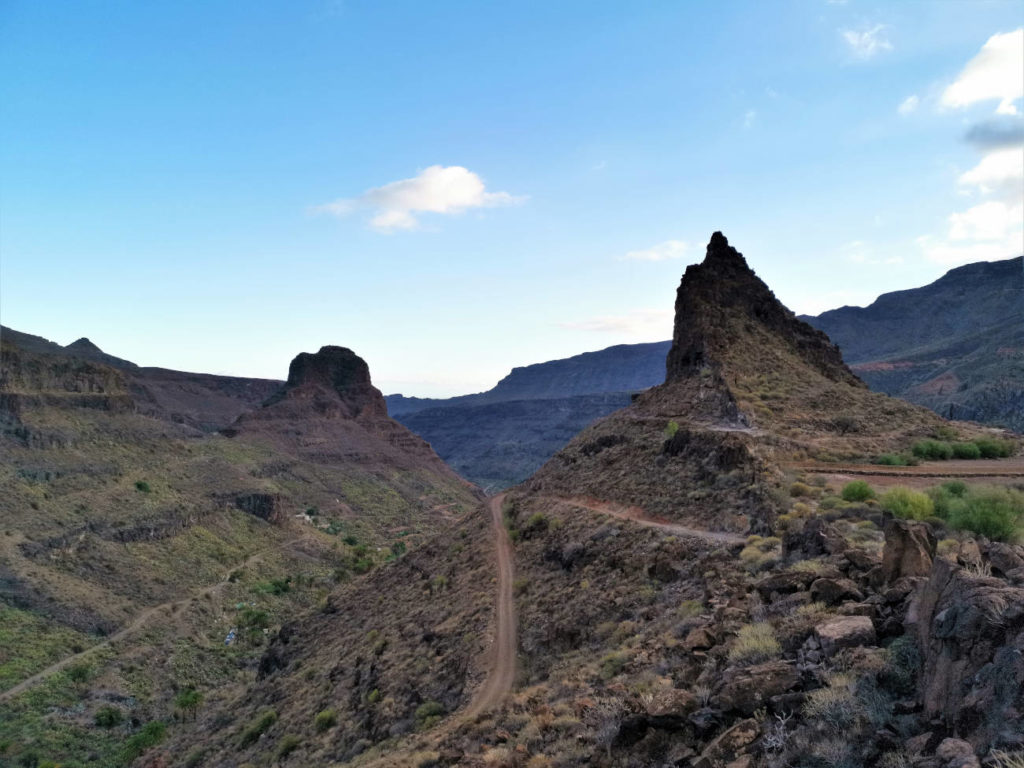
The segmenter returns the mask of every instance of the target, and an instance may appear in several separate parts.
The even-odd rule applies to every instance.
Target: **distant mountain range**
[[[844,358],[858,376],[876,390],[924,405],[951,419],[978,421],[1024,432],[1024,260],[1020,257],[1011,260],[976,263],[953,269],[937,281],[920,288],[884,294],[868,307],[843,307],[814,317],[802,316],[805,321],[826,332],[843,351]]]

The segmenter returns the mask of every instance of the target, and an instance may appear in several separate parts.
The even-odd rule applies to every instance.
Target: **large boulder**
[[[941,721],[947,730],[966,740],[978,751],[999,746],[1019,749],[1024,746],[1024,588],[1013,586],[1000,579],[974,576],[946,559],[936,558],[929,579],[920,586],[911,600],[906,619],[906,632],[917,641],[922,655],[922,668],[918,696],[925,718]]]
[[[779,660],[764,663],[749,667],[729,670],[724,675],[724,682],[713,700],[713,705],[724,711],[735,710],[749,716],[757,709],[766,705],[771,697],[784,693],[795,687],[800,681],[800,677],[794,666],[788,662]]]
[[[872,645],[876,642],[876,634],[871,619],[865,616],[853,615],[851,616],[840,616],[829,620],[815,627],[815,633],[820,643],[822,651],[830,657],[843,648]]]
[[[926,576],[930,573],[937,546],[936,538],[927,524],[910,520],[892,519],[887,522],[884,533],[885,541],[883,552],[881,575],[886,585],[904,576]]]

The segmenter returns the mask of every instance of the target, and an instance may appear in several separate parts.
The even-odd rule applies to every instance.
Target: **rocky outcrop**
[[[880,575],[883,583],[891,583],[902,577],[926,576],[930,573],[937,546],[936,538],[927,524],[901,519],[891,519],[885,525],[885,540]]]
[[[846,366],[838,349],[825,334],[800,320],[779,302],[767,285],[757,277],[742,255],[730,245],[722,232],[715,232],[708,243],[705,260],[686,269],[677,292],[673,342],[667,358],[667,379],[687,377],[720,367],[735,336],[745,323],[755,323],[780,339],[805,362],[830,379],[858,386],[864,386]]]
[[[815,627],[815,632],[823,652],[827,656],[832,656],[838,651],[842,649],[874,644],[876,637],[874,627],[869,617],[856,616],[842,616],[831,619]]]
[[[291,362],[287,381],[277,394],[268,399],[266,405],[270,406],[282,401],[307,402],[322,418],[340,418],[369,420],[387,418],[387,408],[382,394],[372,385],[369,368],[365,361],[348,348],[334,346],[324,346],[316,354],[301,353]]]
[[[929,579],[919,587],[911,603],[906,620],[907,630],[921,649],[924,664],[917,695],[925,718],[939,720],[949,733],[967,741],[978,751],[994,746],[1021,748],[1024,744],[1024,588],[1015,587],[1000,579],[974,576],[945,558],[934,560]]]

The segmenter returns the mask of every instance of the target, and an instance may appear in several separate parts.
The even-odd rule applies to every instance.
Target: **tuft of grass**
[[[122,753],[124,761],[129,763],[141,755],[150,748],[160,743],[166,735],[166,724],[161,721],[151,721],[143,726],[141,730],[130,737],[125,743]]]
[[[319,712],[314,718],[314,728],[319,733],[323,733],[333,727],[337,724],[337,711],[332,708],[328,708]]]
[[[445,713],[445,709],[440,703],[431,700],[420,704],[416,709],[414,714],[418,730],[426,730],[432,727],[439,722]]]
[[[729,651],[728,657],[731,662],[745,664],[752,664],[776,658],[781,655],[781,646],[770,623],[764,622],[759,622],[741,627],[737,637]]]

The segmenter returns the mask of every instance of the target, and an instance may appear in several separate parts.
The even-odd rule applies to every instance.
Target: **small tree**
[[[182,719],[189,714],[194,721],[198,709],[202,703],[204,697],[202,693],[190,687],[180,693],[175,697],[174,704]]]

